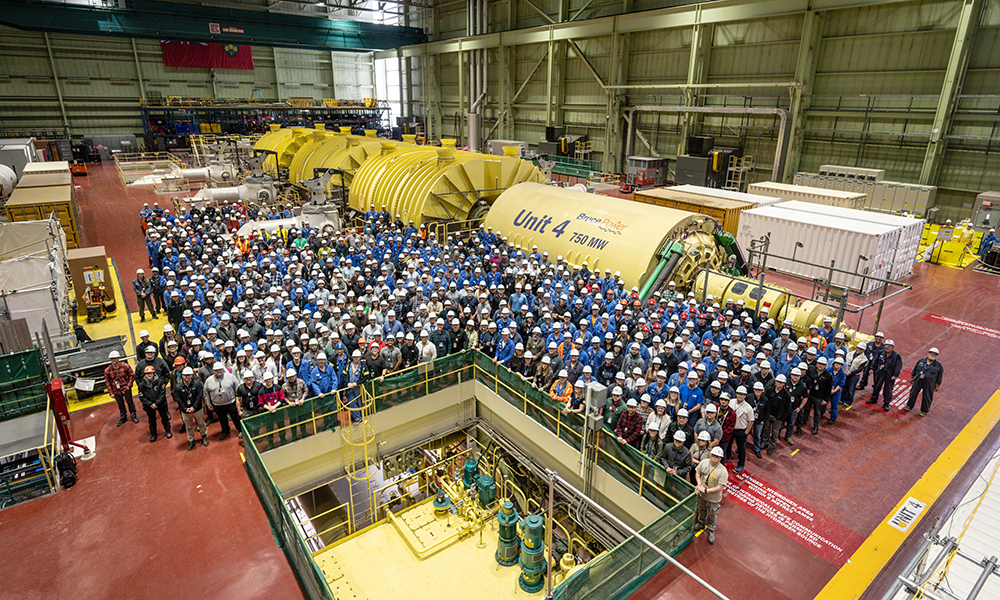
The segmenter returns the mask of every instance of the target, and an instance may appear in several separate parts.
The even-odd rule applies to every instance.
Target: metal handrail
[[[557,481],[571,493],[575,495],[592,508],[614,523],[644,545],[678,568],[700,585],[715,596],[723,600],[730,600],[724,594],[705,581],[674,558],[647,539],[638,532],[630,527],[598,503],[583,493],[553,471],[547,470],[553,482]],[[549,586],[548,597],[551,597],[551,580]],[[549,551],[551,555],[551,545]]]

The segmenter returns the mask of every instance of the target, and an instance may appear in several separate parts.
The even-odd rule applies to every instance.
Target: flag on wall
[[[252,51],[250,46],[227,44],[166,41],[162,41],[161,45],[164,65],[172,67],[187,67],[241,69],[254,70]]]

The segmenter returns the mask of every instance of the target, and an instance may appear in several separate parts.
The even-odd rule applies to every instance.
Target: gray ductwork
[[[776,115],[781,119],[772,172],[772,181],[780,181],[783,173],[790,134],[790,127],[789,112],[781,108],[751,107],[708,107],[686,106],[635,106],[629,112],[629,118],[626,148],[626,156],[633,156],[634,137],[637,126],[636,114],[641,112],[676,113],[680,114],[695,113],[720,114],[739,114]]]

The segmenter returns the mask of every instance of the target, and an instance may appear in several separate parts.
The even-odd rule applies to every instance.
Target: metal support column
[[[546,116],[546,126],[553,126],[553,112],[552,108],[553,92],[553,80],[555,65],[555,42],[550,40],[547,44],[547,68],[546,91],[546,100],[545,104]]]
[[[51,69],[55,88],[63,122],[66,133],[69,134],[70,127],[65,106],[58,74],[55,63],[49,36],[47,32],[43,34]]]
[[[130,39],[136,70],[138,83],[140,94],[140,98],[145,99],[145,91],[140,62],[138,56],[136,44],[134,39]]]
[[[697,5],[695,9],[695,23],[692,27],[692,32],[687,79],[688,85],[695,86],[706,83],[708,78],[708,68],[714,32],[714,25],[701,23],[702,17],[702,5]],[[689,135],[696,135],[700,134],[703,119],[701,114],[691,113],[682,117],[681,148],[686,148],[686,140]],[[684,89],[686,106],[697,106],[703,104],[694,88]]]
[[[512,96],[516,78],[516,47],[500,47],[498,51],[499,64],[498,75],[500,83],[499,88],[499,109],[497,115],[497,136],[502,139],[513,139],[514,135],[513,118],[513,101]]]
[[[624,97],[619,97],[613,89],[606,89],[607,100],[604,150],[602,159],[602,170],[611,173],[618,173],[622,171],[622,154],[624,141],[623,132],[623,118],[621,114],[621,105]],[[630,55],[631,33],[614,33],[612,37],[611,56],[610,65],[611,71],[608,78],[608,84],[612,86],[627,84]]]
[[[777,174],[781,181],[791,183],[793,175],[799,169],[804,138],[804,127],[809,100],[808,96],[812,93],[821,38],[822,16],[814,11],[809,11],[804,14],[803,28],[796,66],[795,79],[799,86],[790,88],[791,141],[788,155],[783,173]]]
[[[275,79],[276,99],[280,102],[282,97],[281,94],[281,80],[278,63],[277,49],[273,47],[271,49],[272,53],[273,67],[274,69]]]
[[[985,3],[981,0],[962,0],[958,24],[935,114],[930,136],[921,171],[919,183],[923,185],[936,185],[947,143],[946,136],[950,130],[957,95],[961,93],[964,82],[973,41],[977,33]]]

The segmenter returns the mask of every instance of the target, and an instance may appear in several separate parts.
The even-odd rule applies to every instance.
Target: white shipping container
[[[866,222],[883,224],[898,228],[900,232],[898,247],[892,266],[890,278],[897,280],[908,275],[912,274],[917,257],[920,242],[925,225],[925,220],[920,218],[868,211],[862,211],[817,205],[795,201],[791,201],[775,205],[779,208]]]
[[[935,204],[937,188],[933,186],[927,186],[884,180],[874,182],[805,172],[795,173],[794,181],[796,185],[825,189],[865,192],[866,198],[863,208],[885,212],[905,212],[918,215],[925,215]]]
[[[837,183],[841,189],[833,190],[826,190],[814,187],[792,185],[774,182],[763,182],[751,184],[748,191],[754,194],[779,197],[784,201],[796,200],[806,202],[856,209],[862,209],[866,200],[866,196],[860,193],[843,191],[843,181]]]
[[[885,278],[889,275],[900,237],[900,229],[891,226],[836,217],[821,216],[814,213],[782,209],[780,204],[743,211],[736,239],[742,248],[748,249],[751,241],[766,235],[770,240],[769,253],[824,266],[813,266],[769,256],[766,266],[782,272],[810,279],[827,279],[830,275],[828,267],[833,260],[835,268],[851,271],[859,268],[868,276]],[[868,294],[882,285],[865,277],[834,272],[832,276],[832,284]],[[867,257],[868,261],[860,261],[859,256]],[[802,243],[801,248],[796,249],[796,243]]]
[[[693,185],[686,184],[672,187],[669,189],[704,196],[727,199],[745,202],[754,205],[754,207],[772,205],[780,203],[782,199],[778,197],[767,195],[760,195]]]

